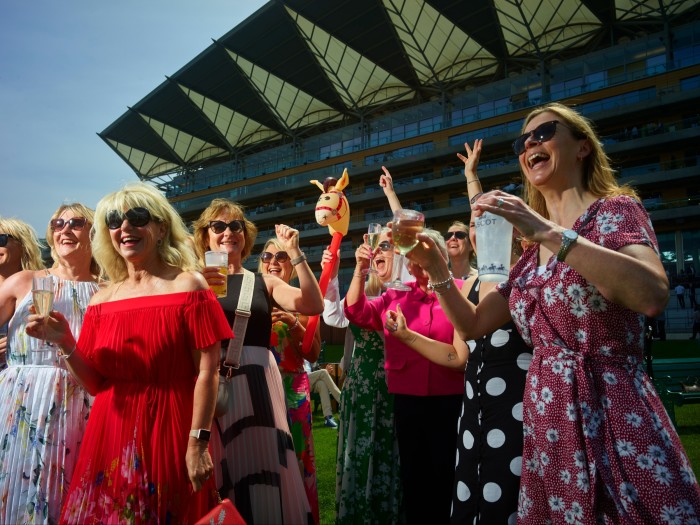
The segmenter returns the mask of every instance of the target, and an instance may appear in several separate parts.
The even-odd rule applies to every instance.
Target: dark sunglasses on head
[[[549,121],[538,126],[534,129],[522,135],[515,140],[512,145],[515,154],[519,156],[526,150],[526,142],[530,137],[533,141],[541,143],[549,141],[555,135],[557,125],[572,129],[559,121]],[[573,129],[572,132],[577,138],[584,138],[581,133],[575,132]]]
[[[233,233],[241,232],[244,228],[244,222],[240,220],[234,220],[228,223],[218,220],[209,221],[209,227],[214,233],[219,234],[223,233],[228,227]]]
[[[444,236],[445,241],[451,240],[452,236],[453,236],[457,239],[462,240],[466,239],[468,236],[467,232],[461,231],[454,231],[452,232],[447,232]]]
[[[394,246],[393,244],[388,241],[384,241],[380,243],[379,243],[378,247],[381,251],[385,252],[388,251],[393,250]]]
[[[79,231],[83,229],[87,222],[86,218],[78,217],[74,217],[67,220],[60,218],[50,220],[50,227],[53,232],[62,231],[67,224],[70,228],[70,229]]]
[[[286,251],[279,251],[274,254],[270,252],[265,251],[260,255],[260,259],[261,259],[263,263],[270,263],[273,258],[279,263],[284,263],[290,259],[290,258]]]
[[[10,238],[13,238],[12,235],[8,234],[0,234],[0,247],[5,247],[7,244]]]
[[[112,210],[106,214],[105,220],[107,227],[111,230],[119,229],[122,225],[125,219],[129,222],[132,227],[144,227],[153,219],[148,209],[141,207],[137,207],[128,210],[123,213],[117,210]]]

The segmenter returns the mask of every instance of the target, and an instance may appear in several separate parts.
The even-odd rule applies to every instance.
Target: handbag
[[[204,516],[194,523],[197,525],[246,525],[245,521],[237,510],[235,506],[230,499],[227,498],[222,500],[221,499],[217,491],[217,496],[219,503],[210,511]]]
[[[240,368],[240,358],[248,322],[251,314],[250,311],[254,286],[254,274],[245,268],[243,270],[243,277],[236,311],[232,329],[234,337],[229,340],[227,351],[224,361],[220,366],[220,375],[214,415],[218,418],[227,412],[229,405],[229,392],[228,383],[230,383],[234,369]],[[223,381],[220,376],[224,376]]]

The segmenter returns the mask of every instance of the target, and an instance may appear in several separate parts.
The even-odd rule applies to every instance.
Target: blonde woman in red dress
[[[48,319],[32,315],[26,333],[57,343],[61,357],[71,372],[95,398],[72,482],[64,501],[60,522],[68,524],[99,523],[107,524],[126,523],[193,523],[216,504],[212,461],[207,447],[218,386],[218,353],[221,340],[232,337],[231,330],[218,301],[197,269],[195,256],[187,241],[187,231],[176,211],[154,187],[136,183],[103,198],[96,207],[92,252],[109,277],[111,284],[94,295],[87,309],[79,340],[75,340],[62,314],[53,311]]]

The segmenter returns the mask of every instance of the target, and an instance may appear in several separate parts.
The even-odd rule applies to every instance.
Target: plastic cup
[[[227,294],[227,284],[228,262],[228,253],[224,251],[207,251],[205,254],[205,266],[210,267],[218,267],[219,273],[223,276],[224,280],[223,284],[210,285],[210,287],[217,297],[225,297]]]
[[[486,212],[475,219],[476,236],[478,251],[477,259],[478,263],[478,273],[480,281],[495,282],[502,282],[508,279],[511,258],[513,226],[505,218]]]

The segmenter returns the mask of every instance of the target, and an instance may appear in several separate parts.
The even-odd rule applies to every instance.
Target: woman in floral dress
[[[320,332],[318,331],[308,352],[304,353],[302,347],[308,317],[273,307],[270,347],[277,361],[284,387],[290,431],[300,471],[315,523],[319,524],[319,510],[314,446],[313,442],[309,378],[304,366],[304,359],[315,362],[320,352]],[[258,273],[277,276],[288,284],[296,275],[291,259],[278,239],[269,239],[263,247],[258,267]]]
[[[381,332],[362,329],[348,322],[342,308],[339,293],[336,266],[336,274],[329,284],[325,299],[324,321],[331,326],[346,327],[351,334],[346,343],[343,369],[345,374],[339,411],[338,446],[336,468],[336,524],[400,523],[401,488],[398,449],[394,430],[393,397],[388,391],[384,366],[384,338]],[[385,228],[380,237],[380,246],[372,260],[378,273],[370,275],[366,288],[367,295],[373,297],[383,293],[382,283],[391,280],[394,253]],[[325,250],[322,264],[330,262],[330,252]]]
[[[91,297],[98,290],[97,279],[100,271],[93,258],[89,234],[94,212],[81,204],[63,204],[51,217],[46,236],[55,264],[50,270],[24,270],[9,277],[0,289],[0,326],[11,316],[8,328],[8,368],[0,373],[0,451],[0,523],[57,523],[64,496],[70,486],[92,399],[72,376],[57,355],[57,348],[44,341],[30,337],[25,331],[32,304],[32,277],[50,276],[55,286],[53,309],[61,313],[68,321],[73,332],[80,334],[84,314]]]
[[[656,238],[649,217],[631,188],[618,186],[606,156],[590,122],[568,107],[554,103],[532,111],[525,121],[522,135],[513,143],[525,180],[525,200],[496,190],[480,197],[473,208],[477,215],[487,211],[505,217],[531,243],[504,283],[474,306],[452,289],[443,290],[440,300],[461,336],[473,338],[482,336],[512,317],[523,339],[534,348],[523,401],[524,448],[517,523],[696,524],[700,513],[700,488],[679,439],[642,365],[644,316],[656,316],[668,302],[669,284],[659,258]],[[422,236],[420,246],[408,255],[427,270],[432,281],[442,281],[450,275],[427,239]]]

